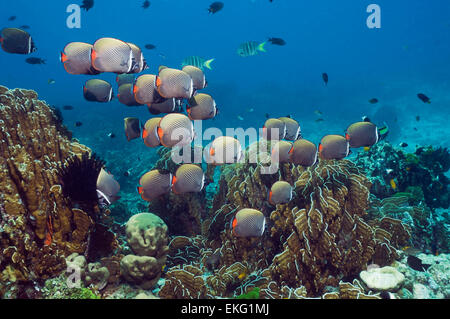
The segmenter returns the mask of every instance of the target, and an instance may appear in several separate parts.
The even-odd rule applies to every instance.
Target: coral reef
[[[121,273],[127,282],[134,284],[144,289],[149,289],[153,287],[159,279],[161,274],[162,266],[159,264],[157,259],[153,257],[145,256],[127,255],[122,258],[120,263]]]
[[[397,243],[393,241],[393,234],[397,233],[400,229],[387,229],[386,221],[381,220],[378,225],[370,226],[364,220],[368,203],[370,183],[353,163],[345,160],[337,162],[321,162],[313,169],[306,170],[297,168],[293,173],[297,193],[302,195],[295,199],[286,207],[278,205],[276,211],[272,212],[271,219],[275,223],[271,230],[273,237],[278,238],[283,245],[283,251],[275,257],[272,266],[272,278],[277,278],[292,287],[299,281],[303,283],[309,293],[314,295],[321,294],[326,286],[336,286],[338,280],[348,277],[353,277],[372,260],[381,265],[387,265],[396,258],[395,248],[405,243],[405,238],[400,238]],[[407,230],[401,233],[408,237]]]
[[[70,288],[66,285],[65,276],[61,276],[46,281],[46,282],[42,290],[42,298],[49,299],[101,299],[100,295],[96,292],[89,288],[84,287],[76,288],[78,287]]]
[[[437,253],[448,253],[450,250],[450,216],[447,210],[438,209],[433,211],[424,204],[424,202],[420,202],[416,205],[411,205],[411,198],[405,193],[398,193],[395,195],[381,200],[371,195],[371,202],[368,211],[369,219],[380,219],[384,217],[390,217],[400,220],[411,229],[411,237],[408,245],[424,252],[436,254]]]
[[[366,171],[373,185],[370,192],[382,199],[386,197],[394,195],[395,192],[406,192],[417,195],[423,193],[423,198],[429,208],[448,208],[450,204],[450,195],[449,191],[450,180],[445,174],[450,168],[450,154],[447,148],[420,147],[413,153],[405,153],[402,149],[397,149],[387,142],[382,141],[375,145],[367,152],[360,152],[355,159],[355,163]],[[396,189],[392,189],[390,181],[391,179],[395,181],[396,185]],[[412,187],[416,187],[415,191]]]
[[[90,149],[76,142],[72,142],[57,129],[54,112],[44,102],[39,100],[36,92],[22,89],[9,90],[0,86],[0,151],[2,155],[0,159],[0,187],[2,191],[0,195],[0,248],[2,252],[0,264],[3,279],[0,285],[0,296],[4,293],[8,283],[44,280],[61,272],[66,267],[64,256],[74,252],[83,253],[86,248],[86,239],[92,222],[87,214],[79,209],[74,209],[63,195],[58,178],[57,170],[67,158],[74,156],[81,157],[85,154],[90,154]]]
[[[157,216],[150,213],[141,213],[131,217],[126,226],[126,234],[128,244],[136,255],[129,254],[123,257],[120,262],[121,273],[126,280],[131,283],[137,285],[143,289],[150,289],[157,283],[161,275],[163,267],[166,262],[168,248],[167,225]]]
[[[61,114],[39,101],[36,92],[0,87],[0,188],[0,298],[62,298],[85,299],[110,298],[187,298],[288,299],[319,298],[329,299],[430,298],[449,298],[449,271],[450,227],[448,179],[444,174],[450,169],[450,158],[448,149],[418,148],[414,154],[407,154],[384,141],[357,156],[355,163],[348,160],[320,160],[310,168],[283,162],[271,174],[263,170],[270,162],[270,142],[263,141],[250,145],[244,156],[252,161],[217,167],[206,165],[206,186],[200,193],[179,195],[171,193],[141,205],[146,213],[133,214],[139,205],[129,210],[123,201],[109,208],[98,206],[94,181],[105,162],[93,155],[90,149],[70,139],[70,134],[63,125]],[[258,209],[266,218],[266,229],[261,237],[237,237],[231,230],[230,222],[238,211],[244,208]],[[294,187],[293,197],[288,204],[271,205],[268,200],[270,187],[277,181],[285,181]],[[172,162],[172,150],[162,147],[158,151],[159,159],[152,169],[174,173],[180,164]],[[111,219],[111,210],[123,219],[131,215],[125,226]],[[423,269],[413,265],[411,260],[427,265]],[[417,249],[430,255],[418,254]]]
[[[393,291],[398,290],[403,283],[405,279],[404,275],[394,268],[389,266],[386,266],[381,268],[372,268],[367,270],[360,273],[360,277],[364,283],[370,289],[378,291]]]
[[[338,287],[340,283],[355,278],[371,261],[386,266],[399,257],[396,250],[406,244],[410,235],[410,230],[398,220],[385,217],[373,220],[370,225],[365,219],[369,201],[370,182],[351,161],[321,161],[314,167],[306,168],[289,164],[282,165],[276,174],[261,174],[261,164],[237,164],[224,167],[218,184],[219,190],[214,199],[210,216],[202,223],[202,236],[192,237],[174,237],[169,245],[168,267],[165,283],[160,292],[162,298],[193,298],[234,297],[248,293],[257,286],[260,290],[260,298],[319,297],[327,293],[327,287]],[[261,238],[239,238],[232,235],[228,225],[235,212],[246,207],[258,209],[267,216],[269,231]],[[276,206],[275,210],[267,201],[268,189],[276,180],[284,180],[295,186],[295,195],[289,204]],[[352,297],[365,295],[361,287]],[[335,297],[346,297],[345,293],[335,292]]]
[[[398,299],[448,299],[450,295],[450,254],[441,254],[438,256],[420,253],[416,256],[429,268],[425,271],[420,271],[412,269],[408,264],[408,254],[401,252],[399,260],[392,263],[391,267],[395,273],[400,273],[404,279],[398,286],[389,290],[389,294],[385,294],[385,298]],[[371,294],[375,294],[374,290],[365,285],[364,292]]]

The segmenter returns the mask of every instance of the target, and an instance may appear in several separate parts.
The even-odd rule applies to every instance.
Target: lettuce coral
[[[191,237],[177,236],[169,244],[168,269],[165,285],[161,288],[162,298],[174,294],[179,298],[197,298],[201,296],[237,297],[258,288],[261,298],[298,298],[322,296],[344,298],[379,298],[365,293],[363,287],[347,288],[342,281],[354,278],[372,261],[385,266],[398,257],[396,249],[407,242],[410,232],[399,220],[383,218],[372,221],[367,221],[367,210],[369,206],[369,191],[371,184],[363,172],[349,160],[333,161],[321,160],[317,165],[308,168],[284,163],[275,174],[261,174],[262,163],[252,164],[242,163],[223,167],[218,185],[219,189],[214,199],[208,218],[204,219],[202,226],[202,236]],[[267,216],[268,230],[261,238],[240,238],[232,235],[229,225],[235,213],[243,207],[254,207]],[[284,180],[295,186],[293,199],[287,204],[272,207],[268,202],[268,190],[276,180]],[[327,287],[339,287],[343,290],[332,294],[327,291]],[[176,288],[181,286],[189,290],[182,293]],[[206,283],[205,287],[193,283],[197,281]],[[201,290],[191,290],[201,286]]]

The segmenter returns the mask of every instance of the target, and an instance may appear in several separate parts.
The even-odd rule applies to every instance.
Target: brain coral
[[[150,289],[157,282],[161,275],[162,269],[166,262],[167,254],[169,249],[168,244],[167,227],[163,220],[154,214],[148,213],[141,213],[132,216],[126,224],[126,235],[128,244],[136,255],[128,255],[122,258],[120,265],[122,274],[126,280],[139,286],[144,289]]]
[[[79,157],[91,151],[86,147],[71,141],[58,130],[57,119],[49,106],[44,102],[39,100],[36,92],[22,89],[9,90],[4,87],[0,87],[0,246],[3,255],[0,261],[0,272],[17,281],[25,281],[43,279],[58,273],[65,268],[64,256],[74,252],[83,253],[86,248],[86,238],[92,221],[82,210],[71,209],[62,193],[56,173],[58,167],[68,158],[74,155]]]
[[[158,258],[165,258],[168,248],[167,226],[162,219],[155,215],[150,213],[140,213],[132,216],[128,221],[126,225],[126,231],[127,241],[135,254],[142,256],[150,256]]]

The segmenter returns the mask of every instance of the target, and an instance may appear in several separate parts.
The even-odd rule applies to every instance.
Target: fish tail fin
[[[265,48],[265,46],[267,43],[267,41],[266,41],[262,42],[262,43],[258,45],[257,49],[262,52],[267,52]]]
[[[212,70],[211,65],[211,64],[215,59],[214,57],[213,59],[207,60],[204,64],[205,67],[211,70]]]

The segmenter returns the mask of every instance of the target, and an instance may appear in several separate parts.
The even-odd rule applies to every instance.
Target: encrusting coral
[[[0,271],[7,280],[1,282],[16,281],[24,282],[43,279],[56,275],[66,267],[64,256],[74,252],[83,253],[86,248],[86,240],[91,221],[85,212],[71,207],[63,195],[56,169],[68,158],[74,156],[80,157],[91,152],[86,146],[71,141],[57,129],[55,116],[50,107],[44,102],[39,100],[36,92],[22,89],[9,90],[0,86],[0,190],[0,248],[2,255],[0,263]]]

